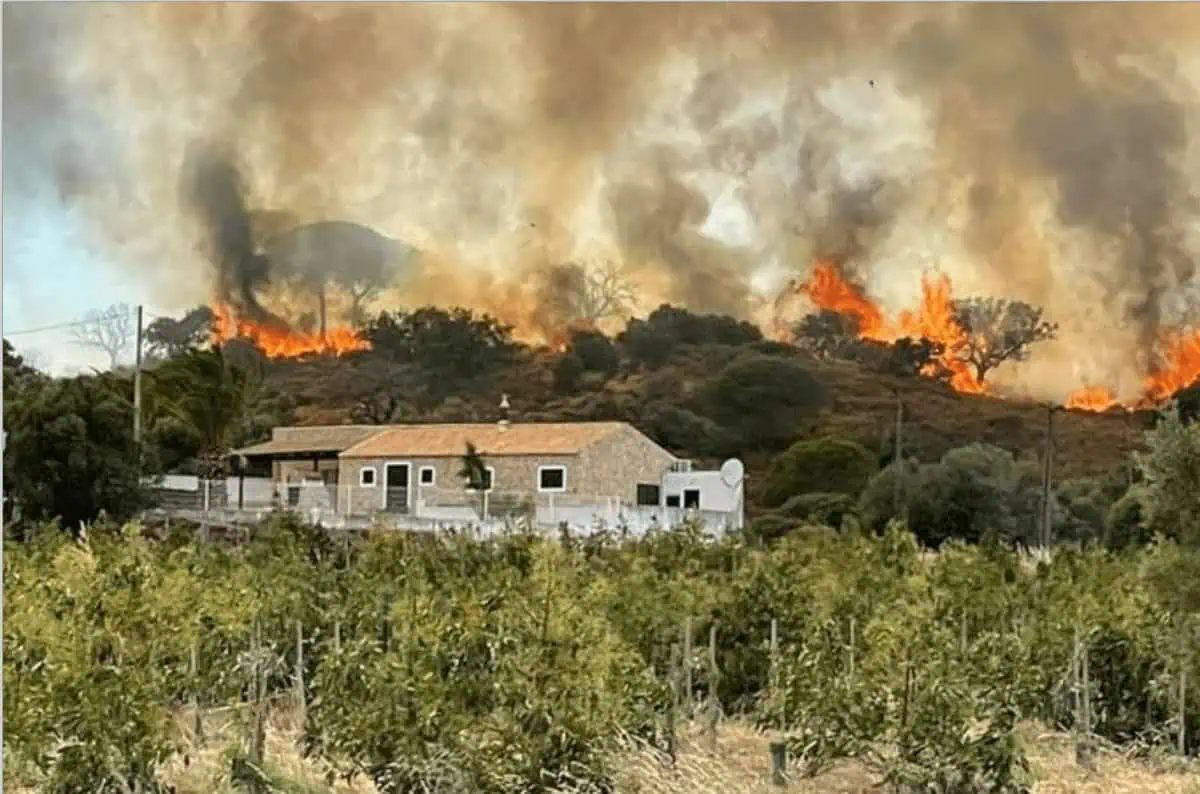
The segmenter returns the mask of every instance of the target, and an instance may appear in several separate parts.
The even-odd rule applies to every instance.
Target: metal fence
[[[159,485],[160,505],[169,512],[214,520],[254,521],[279,508],[292,511],[307,519],[331,527],[353,528],[373,526],[422,529],[472,526],[488,531],[510,526],[553,530],[564,524],[576,531],[619,529],[635,535],[676,526],[683,522],[697,520],[716,533],[740,527],[740,514],[635,504],[610,496],[560,493],[504,491],[475,492],[431,487],[390,488],[353,485],[330,485],[317,480],[279,484],[267,478],[233,477],[220,481],[179,478]]]

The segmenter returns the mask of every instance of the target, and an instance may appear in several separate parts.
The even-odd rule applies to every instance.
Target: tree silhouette
[[[459,472],[459,476],[464,482],[466,489],[477,494],[479,501],[476,509],[481,519],[485,518],[486,493],[492,486],[490,473],[475,446],[468,440],[462,460],[462,467]]]
[[[191,310],[178,320],[167,317],[158,317],[148,325],[145,332],[146,359],[163,359],[178,355],[188,349],[202,345],[208,339],[214,317],[213,312],[206,306],[201,306]]]
[[[254,387],[244,370],[231,364],[219,346],[209,350],[191,349],[165,362],[150,374],[150,383],[156,419],[164,425],[156,430],[171,428],[193,437],[203,476],[214,477],[224,470],[227,453],[241,437],[255,398]]]
[[[135,317],[133,308],[124,303],[115,304],[104,310],[88,312],[81,323],[74,330],[75,343],[81,347],[98,350],[108,355],[110,360],[110,368],[115,368],[132,344],[135,332],[134,325]]]
[[[1021,361],[1027,358],[1031,344],[1056,338],[1058,325],[1043,321],[1043,310],[1024,302],[1000,298],[968,298],[955,302],[955,318],[965,333],[963,345],[954,355],[971,366],[978,382],[982,383],[989,372],[1006,361]]]

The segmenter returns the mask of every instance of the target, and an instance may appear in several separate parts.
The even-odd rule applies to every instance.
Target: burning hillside
[[[246,334],[277,355],[358,344],[342,333],[370,301],[367,286],[408,305],[466,306],[516,326],[522,338],[561,344],[562,330],[582,319],[595,326],[663,304],[748,319],[794,269],[817,259],[853,264],[872,283],[907,289],[913,251],[945,274],[926,278],[919,305],[892,316],[818,267],[803,291],[817,306],[847,306],[868,340],[926,337],[941,346],[935,363],[961,392],[993,389],[979,362],[993,353],[954,321],[952,285],[980,294],[1020,296],[1063,326],[1022,371],[1029,394],[1060,396],[1084,383],[1091,387],[1067,401],[1085,407],[1154,401],[1197,376],[1197,338],[1173,329],[1185,323],[1176,298],[1200,287],[1194,136],[1187,134],[1200,80],[1194,64],[1200,14],[1193,5],[968,4],[951,10],[919,4],[422,4],[20,4],[5,11],[5,84],[20,112],[4,115],[13,171],[5,200],[28,217],[59,219],[88,259],[129,268],[162,307],[190,305],[212,294],[224,315],[220,334]],[[614,262],[631,288],[617,291],[563,262]],[[335,293],[351,303],[311,323],[312,306]],[[408,267],[387,240],[420,249],[420,266]],[[285,283],[307,306],[276,300]]]
[[[921,371],[928,376],[945,377],[955,390],[964,393],[987,393],[991,390],[978,363],[992,352],[995,363],[1025,358],[1016,329],[1000,329],[990,338],[967,327],[960,301],[955,298],[950,278],[943,274],[923,276],[921,301],[917,309],[901,311],[895,320],[889,320],[882,308],[851,280],[835,262],[818,261],[807,280],[790,282],[776,301],[777,315],[789,296],[804,295],[816,309],[849,317],[859,338],[890,344],[904,338],[934,342],[937,354]],[[1172,329],[1160,333],[1153,369],[1144,377],[1142,393],[1136,400],[1119,401],[1111,388],[1101,385],[1087,385],[1069,394],[1063,403],[1067,408],[1098,412],[1115,408],[1140,409],[1163,403],[1180,390],[1200,380],[1200,331]],[[774,324],[778,334],[790,339],[794,331],[783,328],[778,316]],[[1053,326],[1047,326],[1039,338],[1051,338]],[[1012,346],[1011,352],[988,349],[1005,344]],[[1028,341],[1037,341],[1036,333]]]
[[[304,332],[280,325],[261,324],[248,319],[238,319],[231,308],[219,303],[212,307],[213,313],[212,337],[214,342],[222,343],[235,339],[241,339],[251,342],[266,355],[273,358],[296,357],[311,354],[326,354],[339,355],[349,352],[369,349],[370,345],[352,327],[339,325],[328,328],[323,331]]]

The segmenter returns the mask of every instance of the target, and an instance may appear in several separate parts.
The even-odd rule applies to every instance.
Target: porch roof
[[[309,453],[339,453],[365,439],[386,429],[386,426],[345,425],[347,426],[324,426],[277,428],[271,440],[233,451],[231,454],[249,457]]]

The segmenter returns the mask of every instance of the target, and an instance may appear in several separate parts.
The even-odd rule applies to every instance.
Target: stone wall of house
[[[617,497],[626,503],[636,504],[637,485],[641,483],[661,486],[664,476],[676,458],[632,427],[626,426],[616,433],[586,448],[580,455],[580,467],[586,474],[586,482],[581,485],[582,491]]]
[[[384,464],[402,462],[410,464],[409,482],[412,493],[410,504],[415,505],[424,493],[466,492],[459,474],[462,468],[462,458],[457,456],[432,458],[384,458],[342,459],[340,481],[345,491],[347,487],[354,492],[349,501],[356,513],[370,507],[378,510],[383,498],[378,489],[384,484]],[[498,494],[520,492],[536,494],[538,489],[538,467],[562,465],[566,468],[566,492],[570,494],[594,495],[605,496],[589,489],[590,479],[576,456],[483,456],[484,464],[493,468],[492,490]],[[375,471],[375,487],[361,487],[361,471],[372,467]],[[433,482],[428,484],[420,482],[422,469],[433,469]]]

